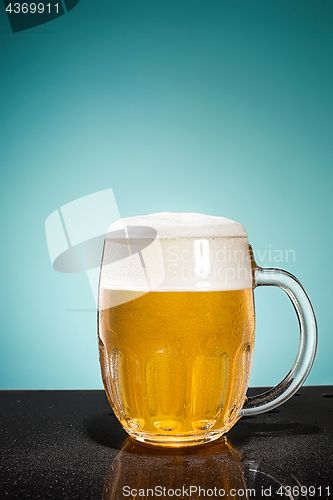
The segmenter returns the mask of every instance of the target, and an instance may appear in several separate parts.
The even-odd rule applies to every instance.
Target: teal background
[[[82,1],[70,13],[42,26],[13,34],[4,10],[0,12],[1,244],[1,319],[0,382],[1,388],[102,388],[98,360],[95,313],[70,310],[95,308],[86,276],[60,274],[52,269],[46,244],[44,225],[47,216],[65,203],[112,186],[122,217],[159,211],[194,211],[229,217],[244,224],[260,265],[286,268],[300,279],[312,299],[317,316],[320,338],[317,358],[307,384],[333,384],[331,310],[332,241],[333,73],[333,1],[297,0],[140,0]],[[255,291],[257,316],[257,339],[251,385],[275,385],[289,370],[296,355],[299,335],[297,320],[287,297],[278,289],[263,288]],[[282,250],[284,262],[269,259],[269,250]],[[289,252],[287,261],[285,251],[294,250],[295,260]]]

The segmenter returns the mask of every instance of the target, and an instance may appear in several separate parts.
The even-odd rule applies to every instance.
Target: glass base
[[[180,435],[175,434],[175,435],[150,434],[138,431],[126,429],[131,438],[146,444],[163,447],[176,448],[194,446],[205,444],[216,440],[222,436],[225,431],[212,431],[207,433],[203,435]]]

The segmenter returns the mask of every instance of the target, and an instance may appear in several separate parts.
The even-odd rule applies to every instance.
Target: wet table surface
[[[145,498],[240,499],[258,498],[295,499],[322,499],[333,498],[333,386],[308,386],[303,388],[281,407],[265,414],[240,419],[227,435],[227,439],[221,439],[215,443],[187,449],[171,451],[139,445],[129,440],[111,410],[105,395],[101,390],[77,391],[0,391],[0,499],[126,499],[137,500]],[[262,392],[258,389],[251,389],[250,394]]]

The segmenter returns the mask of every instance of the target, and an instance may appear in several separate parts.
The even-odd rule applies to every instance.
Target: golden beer
[[[225,432],[234,424],[244,403],[250,376],[253,354],[255,326],[253,292],[251,288],[238,290],[216,291],[151,291],[138,297],[136,292],[107,289],[100,287],[100,303],[120,305],[99,310],[99,339],[100,361],[105,389],[114,411],[126,431],[131,435],[151,442],[183,444],[193,441],[194,435],[196,441]],[[126,294],[126,303],[121,303],[123,294]],[[132,292],[133,300],[128,299]]]
[[[245,228],[239,223],[223,217],[194,213],[161,213],[130,217],[112,223],[106,235],[101,265],[98,310],[99,347],[102,376],[106,392],[115,414],[128,434],[139,441],[173,447],[193,445],[213,441],[229,430],[241,416],[251,416],[277,407],[298,390],[309,372],[315,356],[317,341],[316,319],[308,296],[296,278],[282,270],[259,268],[255,263]],[[253,291],[256,286],[277,286],[286,291],[294,305],[300,323],[300,346],[294,366],[279,385],[258,396],[246,398],[253,358],[255,322]]]

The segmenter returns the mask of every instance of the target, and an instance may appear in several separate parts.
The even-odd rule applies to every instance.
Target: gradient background
[[[286,268],[300,279],[312,299],[317,316],[320,338],[316,361],[307,384],[333,384],[331,310],[332,241],[333,77],[333,1],[284,0],[82,0],[71,12],[45,25],[13,34],[4,10],[0,12],[1,192],[1,323],[0,384],[2,388],[102,388],[97,351],[96,315],[93,311],[75,312],[70,309],[95,309],[86,275],[65,275],[52,270],[46,244],[44,224],[48,215],[65,203],[112,186],[122,217],[159,211],[194,211],[226,216],[244,224],[260,265]],[[278,289],[264,288],[256,290],[257,338],[251,385],[277,384],[284,376],[296,357],[299,336],[297,319],[286,295]],[[268,250],[295,251],[295,259],[277,263],[269,259]]]

